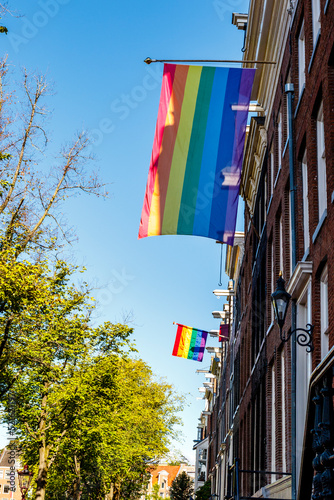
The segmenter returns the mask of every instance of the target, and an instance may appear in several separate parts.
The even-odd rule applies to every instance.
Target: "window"
[[[303,221],[304,243],[304,252],[305,254],[309,247],[309,218],[308,195],[308,176],[307,161],[306,150],[302,160],[302,188],[303,210]]]
[[[327,197],[326,174],[325,145],[324,128],[323,109],[323,105],[321,102],[317,116],[317,126],[316,130],[317,134],[317,157],[318,179],[318,198],[319,220],[321,219],[324,213],[327,208]]]
[[[271,294],[274,293],[275,289],[275,281],[274,262],[274,247],[272,243],[271,245]],[[274,310],[272,306],[271,305],[271,320],[273,323],[275,319]]]
[[[284,128],[282,132],[283,133],[284,143],[284,153],[285,153],[287,146],[289,138],[289,100],[287,95],[285,92],[284,97]],[[291,81],[291,71],[289,70],[285,83],[285,85],[293,83]]]
[[[271,410],[271,471],[276,471],[276,416],[275,393],[275,386],[276,382],[275,377],[275,367],[273,364],[271,371],[271,387],[272,391]],[[271,482],[276,482],[276,475],[272,474],[271,477]]]
[[[284,269],[283,250],[283,244],[284,240],[283,235],[283,227],[282,214],[279,219],[279,271],[281,271],[284,277]]]
[[[296,392],[297,396],[296,413],[296,445],[297,485],[299,480],[299,474],[303,448],[305,421],[305,417],[307,413],[308,391],[310,378],[312,371],[312,353],[308,353],[305,347],[296,344]],[[306,325],[312,323],[312,286],[310,278],[305,284],[306,275],[303,278],[304,288],[297,300],[296,317],[296,328],[306,328]]]
[[[165,487],[165,483],[166,482],[162,481],[161,486],[162,489],[166,488]]]
[[[266,222],[267,218],[267,199],[268,199],[267,195],[268,183],[267,174],[266,172],[264,179],[264,204],[263,208],[264,218],[264,222]]]
[[[321,325],[321,358],[323,359],[329,351],[328,328],[328,270],[327,265],[322,273],[320,280],[320,303]]]
[[[281,363],[281,410],[282,414],[281,423],[281,431],[282,453],[282,472],[286,472],[286,433],[285,424],[286,426],[285,417],[286,413],[285,396],[286,389],[285,384],[285,362],[284,351],[281,351],[281,355],[280,359]]]
[[[289,213],[288,229],[289,231],[289,277],[291,276],[293,271],[292,266],[292,230],[291,219],[292,215],[291,210],[291,197],[289,192],[287,192],[288,205]]]
[[[282,158],[282,115],[281,110],[278,115],[277,129],[278,133],[278,166],[279,170],[281,168]]]
[[[4,493],[9,493],[9,488],[10,490],[9,486],[10,485],[4,485]]]
[[[4,471],[2,470],[0,470],[0,478],[3,478],[4,476]]]
[[[270,155],[270,196],[274,195],[273,194],[274,186],[274,174],[275,176],[274,169],[274,154],[273,150],[271,150]]]
[[[313,46],[315,46],[318,36],[320,29],[320,0],[312,0],[312,20],[313,40]]]
[[[304,21],[303,23],[300,30],[298,38],[298,70],[299,92],[299,97],[305,84],[305,42]]]

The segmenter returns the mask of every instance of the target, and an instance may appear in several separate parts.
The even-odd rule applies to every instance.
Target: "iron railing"
[[[240,479],[242,474],[262,475],[263,476],[267,475],[286,476],[291,476],[291,473],[280,472],[274,471],[276,472],[268,471],[252,470],[240,469],[239,460],[237,457],[234,461],[233,465],[228,467],[227,486],[227,490],[225,500],[246,500],[253,499],[253,496],[247,496],[247,492],[242,492],[242,489],[240,485]],[[278,499],[272,498],[272,500],[280,500]]]

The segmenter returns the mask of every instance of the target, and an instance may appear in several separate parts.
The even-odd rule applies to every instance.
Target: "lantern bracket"
[[[305,329],[301,328],[297,328],[294,330],[289,329],[288,334],[282,333],[282,329],[280,329],[280,337],[282,342],[287,342],[293,334],[299,332],[303,332],[296,335],[296,340],[299,345],[306,347],[306,352],[311,352],[314,350],[313,339],[313,335],[314,325],[307,324]]]

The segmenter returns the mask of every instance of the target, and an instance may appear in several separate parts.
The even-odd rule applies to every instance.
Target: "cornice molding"
[[[254,213],[255,201],[260,178],[267,145],[267,132],[264,126],[264,117],[251,118],[251,120],[250,129],[245,149],[245,150],[241,183],[243,188],[242,195],[252,215]]]
[[[291,295],[293,299],[298,299],[304,290],[307,283],[312,274],[313,267],[313,263],[312,261],[298,262],[292,275],[289,281],[287,288],[287,292]]]

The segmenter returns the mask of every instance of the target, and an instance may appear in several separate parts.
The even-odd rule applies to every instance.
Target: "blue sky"
[[[82,128],[89,132],[101,179],[108,184],[109,198],[105,200],[86,196],[76,197],[64,205],[64,213],[75,230],[79,240],[70,250],[73,261],[87,268],[87,279],[97,287],[94,294],[98,302],[98,321],[121,321],[130,313],[140,357],[148,363],[156,374],[174,385],[177,391],[188,394],[188,405],[183,414],[183,440],[174,445],[193,462],[192,444],[196,436],[197,421],[204,402],[197,399],[204,377],[195,373],[197,368],[208,368],[211,356],[206,352],[203,364],[171,356],[176,330],[173,321],[204,329],[218,329],[218,321],[212,318],[211,311],[223,308],[223,299],[217,299],[212,292],[219,283],[220,247],[212,240],[196,237],[166,236],[137,239],[138,230],[156,122],[163,68],[161,64],[146,65],[142,62],[148,56],[159,59],[242,59],[243,34],[231,24],[232,12],[248,12],[248,0],[216,0],[122,1],[102,0],[94,4],[86,0],[16,0],[9,3],[21,17],[8,17],[3,21],[10,33],[1,37],[1,49],[13,66],[13,78],[19,79],[19,68],[24,66],[31,72],[47,73],[48,79],[54,83],[54,95],[47,98],[48,107],[54,110],[49,125],[51,148],[55,150],[68,141]],[[227,277],[223,274],[223,288],[227,287]],[[237,226],[242,230],[242,213]],[[207,345],[218,345],[212,338]]]

